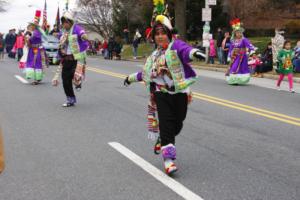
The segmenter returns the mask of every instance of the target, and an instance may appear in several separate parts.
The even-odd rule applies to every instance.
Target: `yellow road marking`
[[[236,106],[224,103],[214,100],[207,98],[202,97],[197,95],[193,95],[194,98],[202,100],[216,104],[231,108],[239,110],[250,113],[265,117],[271,119],[283,122],[294,125],[299,126],[300,126],[300,123],[290,120],[281,118],[267,114],[266,114],[252,110]]]
[[[250,106],[235,102],[215,97],[196,92],[193,92],[193,97],[197,99],[220,105],[234,109],[265,117],[271,119],[298,126],[300,126],[300,118],[294,117],[279,113],[263,109]],[[122,74],[109,71],[96,68],[92,67],[88,67],[87,70],[102,74],[108,75],[114,77],[123,79],[127,77],[127,75]]]
[[[300,118],[293,117],[279,113],[274,112],[263,109],[258,108],[242,104],[234,102],[228,100],[222,99],[215,97],[206,95],[201,93],[193,92],[194,95],[196,95],[207,98],[212,99],[217,101],[221,101],[221,102],[230,104],[241,107],[257,111],[273,115],[280,117],[286,118],[289,119],[300,122]]]

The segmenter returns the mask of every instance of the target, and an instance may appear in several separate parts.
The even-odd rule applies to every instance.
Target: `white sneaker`
[[[168,159],[164,160],[164,165],[165,171],[167,175],[171,175],[173,174],[178,170],[177,167],[172,159]]]
[[[295,93],[295,90],[294,89],[290,89],[291,94],[292,93]]]
[[[281,91],[281,90],[280,86],[278,86],[275,88],[279,91]]]

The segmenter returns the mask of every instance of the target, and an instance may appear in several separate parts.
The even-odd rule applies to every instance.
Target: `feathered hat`
[[[170,30],[173,30],[172,23],[171,25],[171,20],[169,19],[167,5],[166,6],[164,0],[153,0],[154,6],[155,6],[154,10],[153,17],[155,21],[155,22],[159,22],[164,25]]]
[[[245,31],[243,27],[242,26],[241,20],[238,18],[236,18],[230,21],[230,25],[232,26],[233,32],[237,31],[244,32]]]
[[[163,25],[163,27],[165,27],[170,34],[172,33],[173,29],[170,18],[168,14],[168,6],[166,5],[164,0],[153,0],[154,8],[153,13],[152,20],[151,24],[152,28],[151,32],[149,31],[151,34],[148,34],[148,37],[153,37],[155,29],[159,25]]]
[[[68,11],[66,11],[61,18],[62,23],[65,21],[69,21],[74,22],[74,18],[72,13]]]

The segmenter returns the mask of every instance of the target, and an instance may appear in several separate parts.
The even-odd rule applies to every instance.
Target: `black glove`
[[[124,81],[124,86],[129,86],[131,84],[128,79],[130,77],[126,77]]]
[[[200,51],[196,51],[193,56],[196,58],[201,59],[206,58],[206,55]]]

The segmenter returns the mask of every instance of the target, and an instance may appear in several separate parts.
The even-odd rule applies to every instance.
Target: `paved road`
[[[89,59],[90,69],[87,74],[87,80],[82,91],[77,94],[79,102],[75,108],[65,109],[60,106],[65,99],[61,88],[52,88],[50,84],[54,68],[47,69],[47,77],[42,85],[33,86],[22,83],[13,76],[19,73],[15,61],[9,60],[0,62],[0,118],[4,133],[6,157],[6,170],[0,177],[0,200],[97,200],[118,199],[122,200],[159,199],[184,199],[161,182],[110,146],[108,142],[118,142],[158,169],[162,169],[161,158],[152,154],[152,142],[147,139],[145,121],[147,97],[144,87],[139,83],[126,88],[122,87],[122,76],[141,69],[140,64],[132,62],[105,61],[100,59]],[[194,102],[190,107],[183,131],[177,140],[179,173],[172,179],[185,186],[186,191],[191,191],[205,200],[300,200],[300,95],[251,85],[242,87],[234,87],[226,85],[223,80],[201,75],[198,82],[192,87],[195,94]],[[168,180],[160,176],[164,180]]]

